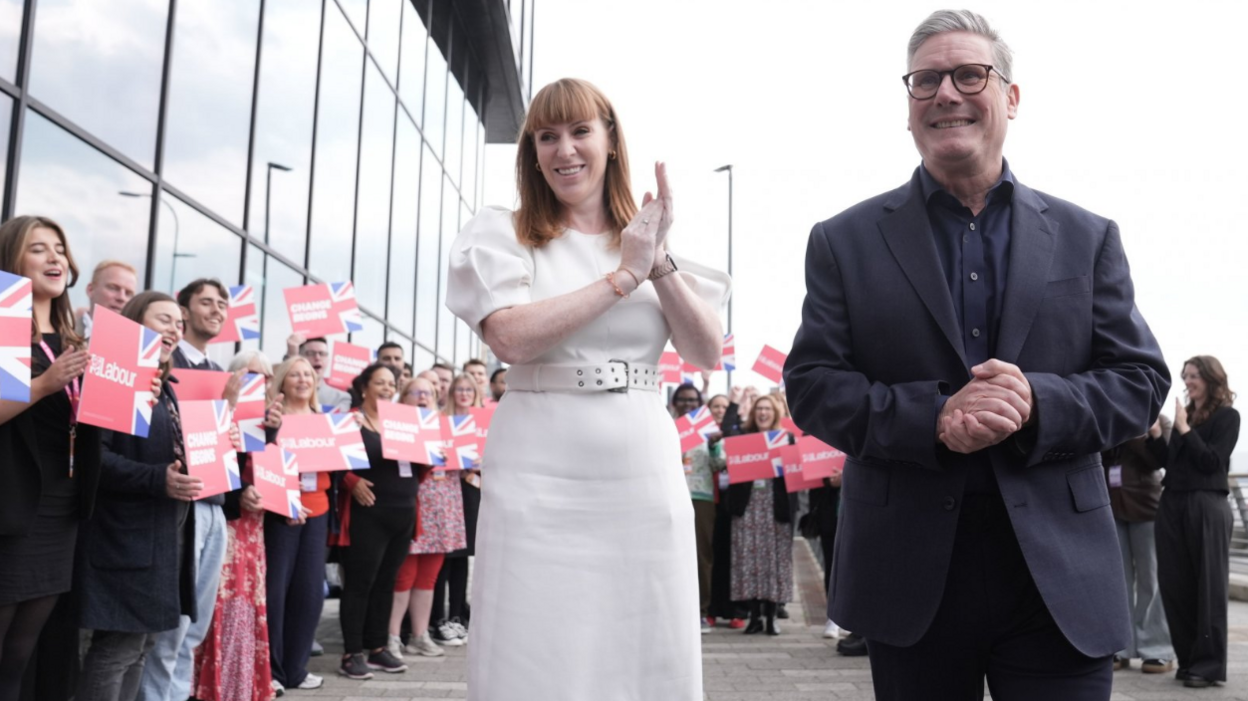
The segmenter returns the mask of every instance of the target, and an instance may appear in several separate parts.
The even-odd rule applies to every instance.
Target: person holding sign
[[[390,646],[397,649],[403,616],[410,615],[412,638],[403,652],[430,657],[444,656],[444,652],[432,638],[428,630],[434,601],[434,593],[446,554],[467,547],[463,495],[458,476],[448,476],[448,471],[421,465],[417,512],[418,532],[409,549],[409,553],[397,577],[390,623]],[[408,382],[400,400],[402,404],[437,410],[437,391],[435,385],[422,376]],[[392,648],[392,655],[401,652]]]
[[[703,633],[709,633],[715,620],[710,618],[711,582],[713,563],[713,534],[716,514],[715,499],[715,473],[725,468],[722,434],[716,433],[707,440],[682,455],[684,473],[694,511],[699,588],[700,624]],[[682,384],[673,393],[671,401],[671,412],[674,418],[687,415],[702,406],[702,394],[693,384]]]
[[[344,474],[342,483],[352,499],[348,521],[350,546],[345,551],[343,566],[344,587],[341,599],[340,617],[345,651],[338,674],[354,679],[371,679],[373,669],[391,673],[404,672],[408,667],[387,649],[388,626],[396,577],[415,533],[418,480],[411,467],[383,457],[378,402],[390,402],[396,391],[397,373],[388,366],[374,362],[353,381],[352,393],[370,468]]]
[[[788,493],[782,476],[767,480],[758,480],[731,485],[728,490],[728,507],[733,517],[732,534],[731,600],[748,601],[750,606],[750,621],[743,633],[752,634],[765,631],[769,635],[780,635],[775,623],[778,603],[788,602],[793,590],[792,524],[797,511],[797,495]],[[779,400],[773,395],[761,395],[753,401],[750,412],[741,432],[746,434],[779,429],[783,413]]]
[[[323,607],[327,538],[332,504],[330,472],[300,474],[300,499],[307,512],[303,520],[293,520],[266,512],[264,522],[264,545],[267,561],[266,586],[271,678],[285,688],[314,689],[323,685],[323,678],[306,670],[312,645]],[[321,414],[321,405],[318,395],[319,374],[307,357],[296,355],[287,359],[276,368],[268,388],[268,400],[281,402],[283,416]]]
[[[484,207],[459,235],[450,250],[447,307],[470,326],[509,367],[507,393],[499,404],[489,435],[490,489],[484,491],[474,582],[474,635],[484,640],[469,650],[468,699],[541,698],[550,701],[595,698],[604,687],[622,697],[690,701],[703,698],[693,515],[679,462],[679,443],[673,420],[653,394],[659,387],[656,366],[669,339],[682,358],[699,367],[712,368],[721,357],[723,334],[719,317],[732,284],[728,276],[668,253],[674,201],[664,163],[656,164],[657,197],[647,194],[638,208],[631,192],[628,154],[620,118],[605,95],[588,82],[563,78],[535,94],[519,138],[517,161],[519,211]],[[610,611],[612,634],[604,637],[599,620]],[[561,625],[549,624],[552,611],[560,612]]]
[[[76,402],[89,356],[82,348],[82,338],[75,332],[68,290],[79,274],[62,228],[44,217],[25,216],[12,219],[0,226],[0,270],[31,279],[33,318],[23,323],[31,338],[30,402],[0,400],[0,473],[5,485],[0,491],[0,698],[18,698],[25,667],[59,598],[71,590],[73,561],[79,522],[90,516],[100,475],[99,432],[93,427],[76,424]]]
[[[462,493],[462,514],[466,536],[465,545],[448,552],[435,585],[434,596],[433,619],[436,623],[432,638],[442,645],[461,646],[466,643],[470,612],[467,601],[469,572],[468,557],[474,555],[476,529],[481,500],[480,468],[460,470],[451,478]],[[448,389],[449,397],[443,412],[446,417],[468,415],[473,409],[482,407],[483,393],[476,379],[471,374],[461,374],[453,379]]]
[[[169,379],[171,356],[182,336],[182,314],[175,300],[164,293],[149,291],[136,295],[123,309],[122,316],[157,332],[161,336],[159,380],[163,381],[153,410],[147,439],[119,432],[104,431],[101,481],[94,516],[82,529],[75,584],[81,599],[81,627],[95,631],[84,662],[77,698],[81,701],[96,701],[135,698],[145,663],[173,667],[178,650],[167,647],[164,658],[153,654],[156,635],[179,627],[181,616],[197,616],[193,547],[196,514],[192,507],[202,488],[202,481],[185,474],[186,457],[177,399]]]

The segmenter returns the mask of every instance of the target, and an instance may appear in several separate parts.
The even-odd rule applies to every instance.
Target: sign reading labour
[[[334,341],[333,352],[330,368],[330,372],[325,378],[326,384],[341,390],[348,391],[353,380],[374,361],[376,354],[372,349],[341,341]]]
[[[752,369],[757,373],[778,384],[783,384],[783,369],[787,355],[765,344]]]
[[[98,305],[93,314],[93,333],[89,348],[91,356],[83,383],[78,419],[84,423],[119,432],[146,438],[149,433],[153,400],[152,379],[159,374],[162,335]]]
[[[296,453],[300,473],[368,469],[370,465],[356,418],[353,414],[303,414],[284,416],[278,441],[281,447]]]
[[[770,479],[783,476],[783,467],[778,468],[772,459],[780,457],[780,449],[788,445],[789,434],[781,429],[724,438],[724,446],[730,484],[746,482],[761,479]]]
[[[254,289],[251,285],[241,285],[229,288],[228,313],[220,334],[212,340],[212,343],[230,343],[258,339],[260,338],[259,320]]]
[[[30,402],[32,321],[32,282],[27,278],[0,271],[0,400]]]
[[[264,509],[288,518],[299,519],[301,504],[297,458],[293,452],[271,445],[264,450],[251,454],[251,461],[253,480],[261,499],[261,505]]]
[[[807,481],[814,480],[820,480],[842,472],[846,457],[845,453],[821,441],[813,436],[804,436],[798,440],[798,446],[800,450],[804,476]]]
[[[351,282],[320,284],[285,289],[284,294],[293,332],[311,338],[363,331],[363,325]]]
[[[721,431],[706,405],[698,409],[676,419],[676,425],[681,444],[681,452],[685,453],[708,441],[710,436]]]
[[[378,407],[383,455],[387,459],[400,460],[418,464],[432,465],[431,455],[437,455],[441,466],[443,439],[439,412],[433,410],[388,402],[379,402]]]
[[[242,485],[235,448],[231,443],[229,432],[234,420],[226,400],[211,401],[181,401],[179,404],[187,473],[202,480],[203,486],[199,499],[239,489]]]

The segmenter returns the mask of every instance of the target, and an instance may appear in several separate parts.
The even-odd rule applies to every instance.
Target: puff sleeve
[[[482,335],[481,322],[493,312],[530,302],[534,265],[532,250],[517,240],[510,211],[499,207],[485,207],[470,221],[453,241],[450,253],[446,307],[469,326],[478,336]]]
[[[670,253],[678,268],[677,272],[696,295],[711,306],[722,319],[732,290],[732,279],[725,273],[681,257],[674,253]]]

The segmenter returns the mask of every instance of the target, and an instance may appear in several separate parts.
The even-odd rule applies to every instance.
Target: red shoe
[[[746,623],[744,619],[736,618],[732,618],[728,626],[733,629],[741,629],[745,627]]]
[[[708,616],[707,618],[706,616],[706,621],[709,626],[713,628],[714,627],[716,623],[716,619],[712,616]]]

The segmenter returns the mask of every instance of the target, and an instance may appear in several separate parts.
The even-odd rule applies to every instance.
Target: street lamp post
[[[284,172],[290,172],[292,168],[273,162],[268,162],[266,170],[266,191],[264,233],[264,242],[266,246],[270,246],[270,216],[271,194],[271,177],[274,169]],[[259,302],[260,318],[264,319],[267,295],[267,289],[260,296]],[[267,267],[268,256],[266,251],[262,261],[262,276],[267,288]]]
[[[167,207],[173,217],[174,223],[173,252],[173,260],[171,264],[170,283],[169,288],[172,294],[176,294],[175,284],[176,274],[176,266],[177,258],[182,257],[194,257],[194,254],[187,254],[183,255],[178,253],[178,244],[180,228],[180,223],[176,211],[168,201],[162,197],[158,201]],[[127,197],[136,198],[152,197],[151,193],[142,193],[126,191],[122,191],[117,194]]]
[[[727,269],[728,275],[732,277],[733,263],[733,166],[729,164],[718,168],[713,172],[728,172],[728,178],[728,260]],[[728,303],[728,323],[727,330],[730,335],[733,329],[732,300],[730,295]],[[727,371],[727,384],[731,389],[731,371]]]

